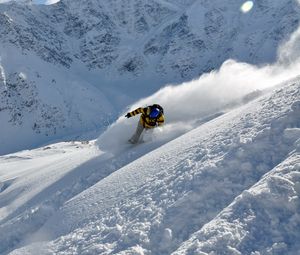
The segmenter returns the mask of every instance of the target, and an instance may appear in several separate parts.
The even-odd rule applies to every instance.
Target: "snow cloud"
[[[199,79],[179,85],[171,85],[163,88],[154,94],[137,102],[128,109],[129,111],[155,103],[159,103],[164,107],[166,119],[166,125],[161,130],[157,129],[154,130],[155,139],[161,139],[170,140],[190,130],[206,120],[219,115],[231,108],[244,102],[244,98],[248,95],[259,94],[255,92],[259,92],[293,78],[299,74],[300,62],[300,53],[299,43],[300,37],[300,28],[279,50],[277,63],[270,65],[259,67],[245,63],[240,63],[233,60],[228,60],[224,62],[220,69],[216,71],[202,75]],[[139,117],[135,117],[128,119],[124,118],[125,113],[103,134],[99,137],[98,142],[100,148],[116,148],[125,143],[135,130]]]

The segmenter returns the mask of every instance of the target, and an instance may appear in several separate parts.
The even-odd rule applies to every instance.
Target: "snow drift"
[[[174,255],[193,254],[207,254],[212,252],[219,255],[222,248],[222,254],[249,254],[250,250],[254,254],[279,254],[292,255],[299,254],[300,246],[298,241],[300,237],[299,227],[300,221],[300,216],[297,211],[300,192],[300,157],[299,153],[294,153],[266,175],[255,185],[248,190],[246,190],[239,196],[211,222],[203,227],[200,231],[196,233],[175,252]]]

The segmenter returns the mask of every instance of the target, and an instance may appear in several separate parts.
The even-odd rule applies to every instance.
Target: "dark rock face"
[[[6,81],[6,87],[2,88],[0,100],[0,113],[6,111],[10,117],[9,121],[12,126],[19,126],[21,129],[25,121],[33,116],[32,123],[32,129],[35,133],[39,133],[43,132],[47,136],[56,134],[56,128],[64,128],[65,119],[62,113],[62,110],[55,106],[48,105],[44,103],[40,100],[37,88],[35,82],[31,82],[26,80],[21,74],[15,73],[11,73]]]

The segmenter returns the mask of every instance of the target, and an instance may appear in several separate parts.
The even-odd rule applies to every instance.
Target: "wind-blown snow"
[[[260,68],[244,63],[239,63],[232,60],[227,60],[218,71],[203,75],[197,80],[179,85],[165,87],[149,97],[140,100],[130,107],[127,111],[131,111],[139,107],[145,107],[154,103],[160,103],[164,108],[166,119],[166,125],[162,128],[156,129],[153,131],[146,132],[144,140],[149,141],[154,140],[162,142],[169,141],[196,127],[200,123],[216,117],[238,105],[241,105],[261,95],[263,91],[273,86],[291,78],[299,74],[298,72],[300,65],[297,61],[291,66],[286,67],[283,63],[279,64],[265,66]],[[98,139],[97,143],[100,149],[114,153],[122,149],[135,130],[140,116],[134,117],[128,120],[124,117],[125,113],[103,133]]]
[[[287,42],[279,48],[279,62],[288,65],[289,65],[292,69],[294,64],[299,62],[300,54],[299,44],[300,36],[300,28],[298,28],[298,30],[293,33]]]

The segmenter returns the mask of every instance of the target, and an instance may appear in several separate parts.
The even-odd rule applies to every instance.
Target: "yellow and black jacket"
[[[160,113],[158,117],[153,119],[154,118],[150,118],[151,106],[147,106],[149,107],[141,108],[143,107],[138,108],[133,111],[128,113],[130,116],[131,117],[136,115],[142,113],[141,118],[140,116],[140,121],[144,128],[154,128],[154,127],[163,125],[165,119],[163,113]]]

